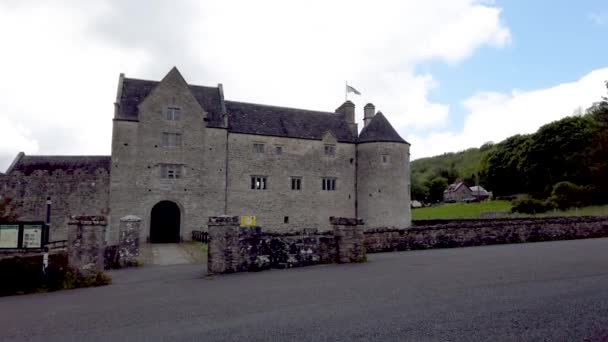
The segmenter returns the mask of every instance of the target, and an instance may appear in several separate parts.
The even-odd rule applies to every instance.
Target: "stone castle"
[[[51,240],[65,239],[69,215],[106,215],[109,219],[108,242],[117,241],[119,218],[134,214],[142,219],[142,240],[153,242],[176,242],[190,239],[192,230],[205,230],[209,216],[228,215],[252,215],[265,230],[282,231],[306,229],[330,230],[330,216],[363,218],[365,229],[409,227],[411,222],[410,205],[409,144],[401,138],[382,113],[376,112],[372,103],[364,107],[364,127],[358,135],[354,104],[348,100],[332,113],[239,102],[225,100],[222,85],[215,87],[189,85],[175,67],[160,82],[128,78],[120,74],[114,114],[111,156],[31,156],[19,153],[5,174],[0,174],[0,196],[13,199],[20,220],[44,220],[47,196],[52,199]]]

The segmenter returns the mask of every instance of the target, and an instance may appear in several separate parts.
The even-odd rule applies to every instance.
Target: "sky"
[[[607,93],[603,82],[608,79],[608,2],[601,0],[493,0],[303,1],[229,0],[216,1],[112,0],[85,1],[0,0],[0,121],[0,172],[6,169],[18,153],[52,155],[110,155],[113,111],[119,72],[134,78],[159,80],[175,65],[190,84],[214,86],[222,82],[226,99],[333,112],[344,100],[345,81],[362,93],[349,95],[362,128],[363,106],[371,101],[411,145],[411,159],[458,151],[490,142],[498,142],[514,134],[532,133],[544,124],[580,112]]]

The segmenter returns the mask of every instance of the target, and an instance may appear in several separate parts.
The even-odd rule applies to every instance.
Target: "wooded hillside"
[[[469,185],[474,185],[478,182],[497,196],[517,194],[528,194],[535,198],[544,199],[554,195],[556,185],[563,182],[569,182],[558,191],[580,192],[586,201],[593,203],[608,202],[608,98],[604,97],[601,101],[596,103],[583,114],[569,117],[544,125],[535,133],[527,135],[515,135],[497,144],[487,143],[479,148],[473,148],[457,153],[447,153],[443,155],[413,161],[411,169],[412,185],[412,195],[414,199],[430,202],[440,201],[445,186],[456,181],[463,181]]]

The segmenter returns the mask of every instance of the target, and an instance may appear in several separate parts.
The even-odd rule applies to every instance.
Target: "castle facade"
[[[321,112],[225,100],[222,85],[211,87],[189,85],[174,67],[161,81],[138,80],[120,75],[114,113],[111,156],[28,156],[20,153],[4,175],[0,175],[0,195],[12,199],[22,220],[43,219],[46,197],[53,201],[51,240],[63,239],[69,215],[105,215],[109,217],[108,241],[117,241],[119,218],[133,214],[143,219],[142,239],[154,242],[176,242],[189,239],[192,230],[204,230],[209,216],[228,215],[252,215],[265,230],[278,231],[306,229],[330,230],[329,216],[362,217],[366,228],[409,227],[411,222],[410,207],[409,144],[401,138],[385,117],[370,104],[364,107],[364,126],[359,135],[355,117],[355,105],[348,100],[333,112]]]

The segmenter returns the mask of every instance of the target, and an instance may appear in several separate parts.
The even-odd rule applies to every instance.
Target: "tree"
[[[441,177],[437,177],[432,180],[426,184],[429,190],[429,201],[433,203],[439,202],[443,200],[443,192],[446,190],[448,183],[447,179]]]

